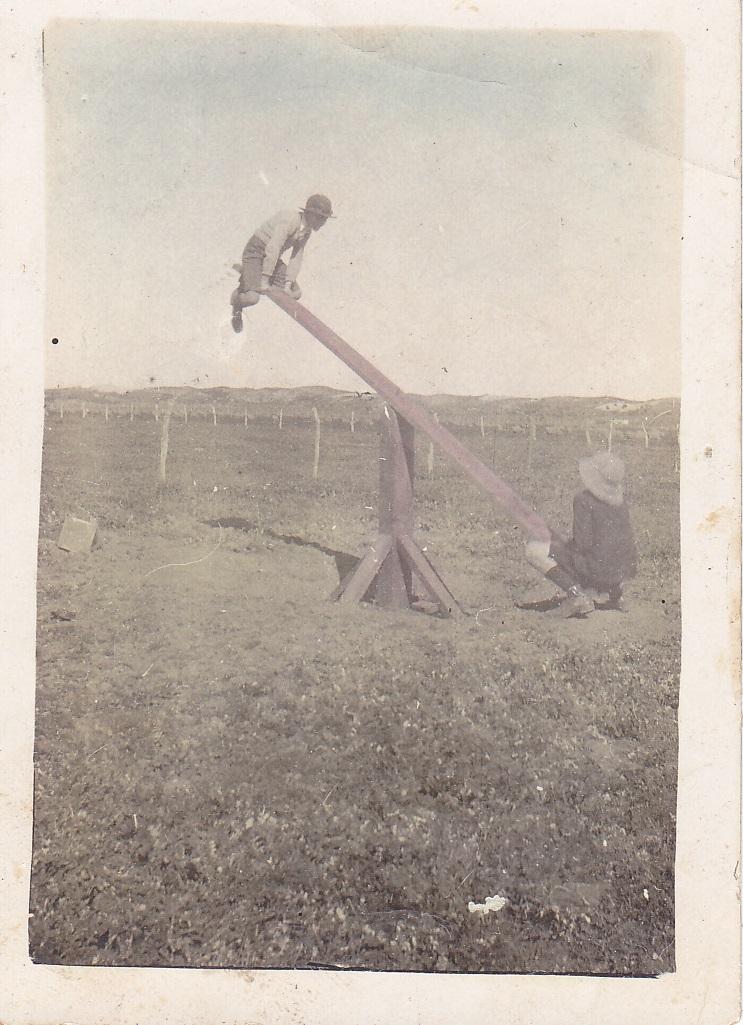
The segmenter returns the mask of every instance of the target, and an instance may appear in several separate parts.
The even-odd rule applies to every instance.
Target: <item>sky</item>
[[[46,385],[131,389],[150,384],[247,387],[321,385],[357,389],[358,378],[266,298],[246,314],[243,334],[232,333],[228,298],[237,280],[232,268],[254,228],[280,208],[300,205],[315,191],[329,195],[337,215],[309,240],[300,279],[304,304],[405,390],[419,393],[618,396],[639,399],[680,394],[681,148],[683,52],[673,36],[654,33],[496,32],[431,29],[367,30],[143,22],[55,21],[45,32],[47,192],[47,334],[59,343],[46,348]]]

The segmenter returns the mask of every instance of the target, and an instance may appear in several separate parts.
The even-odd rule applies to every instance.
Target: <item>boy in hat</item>
[[[297,209],[283,209],[261,225],[251,237],[244,250],[240,270],[240,284],[232,294],[230,301],[233,309],[232,326],[236,333],[242,332],[242,310],[246,307],[255,305],[271,284],[283,288],[295,299],[300,299],[301,292],[296,280],[301,266],[305,244],[313,231],[319,230],[333,214],[330,200],[325,196],[317,194],[309,197],[304,207]],[[281,258],[282,254],[291,248],[291,253],[287,266]]]
[[[594,596],[608,593],[608,603],[601,607],[621,608],[623,582],[636,574],[636,550],[627,503],[624,499],[625,466],[620,457],[603,451],[579,460],[578,469],[584,488],[575,495],[573,506],[573,532],[569,541],[554,532],[550,543],[533,540],[527,543],[526,560],[566,593],[558,611],[564,618],[586,615],[594,610]]]

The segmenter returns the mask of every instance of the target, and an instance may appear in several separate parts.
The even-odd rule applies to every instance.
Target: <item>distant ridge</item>
[[[319,385],[296,387],[232,388],[223,386],[208,388],[189,386],[168,387],[164,386],[121,391],[116,389],[86,388],[79,387],[46,389],[46,399],[80,400],[95,401],[164,402],[173,397],[187,405],[202,402],[227,402],[270,403],[279,401],[285,404],[310,402],[345,402],[356,399],[377,399],[373,392],[344,390]],[[631,410],[653,407],[665,404],[679,406],[679,398],[670,396],[641,400],[633,400],[612,396],[546,396],[535,398],[524,396],[507,396],[494,394],[464,395],[441,393],[423,395],[410,393],[430,408],[440,408],[495,405],[505,407],[530,405],[545,408],[568,405],[598,410],[604,407]]]

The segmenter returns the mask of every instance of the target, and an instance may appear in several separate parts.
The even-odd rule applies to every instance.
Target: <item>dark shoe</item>
[[[238,307],[233,307],[233,312],[231,321],[233,330],[237,333],[241,333],[243,329],[242,310]]]
[[[556,595],[551,597],[532,601],[516,602],[514,606],[520,610],[543,613],[550,612],[559,607],[563,600],[560,596]]]
[[[593,601],[583,594],[567,597],[561,604],[557,610],[561,618],[584,617],[594,611],[594,605]]]

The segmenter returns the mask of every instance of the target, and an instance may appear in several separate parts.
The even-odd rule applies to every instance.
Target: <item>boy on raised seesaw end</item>
[[[325,196],[317,194],[309,197],[303,208],[283,209],[261,225],[250,238],[243,252],[239,286],[232,294],[230,301],[233,309],[232,326],[236,333],[242,332],[242,310],[246,307],[255,305],[271,285],[283,288],[293,299],[300,299],[301,291],[296,280],[301,266],[305,244],[313,231],[319,230],[333,214],[330,200]],[[281,259],[281,255],[290,248],[292,253],[287,266]]]
[[[556,611],[563,618],[586,615],[594,611],[594,599],[603,594],[608,594],[608,602],[600,607],[622,609],[623,582],[635,575],[637,556],[628,507],[624,499],[625,465],[618,456],[603,451],[579,460],[578,469],[584,488],[575,495],[573,503],[573,531],[569,541],[553,532],[551,542],[532,540],[526,546],[526,560],[567,594]]]

